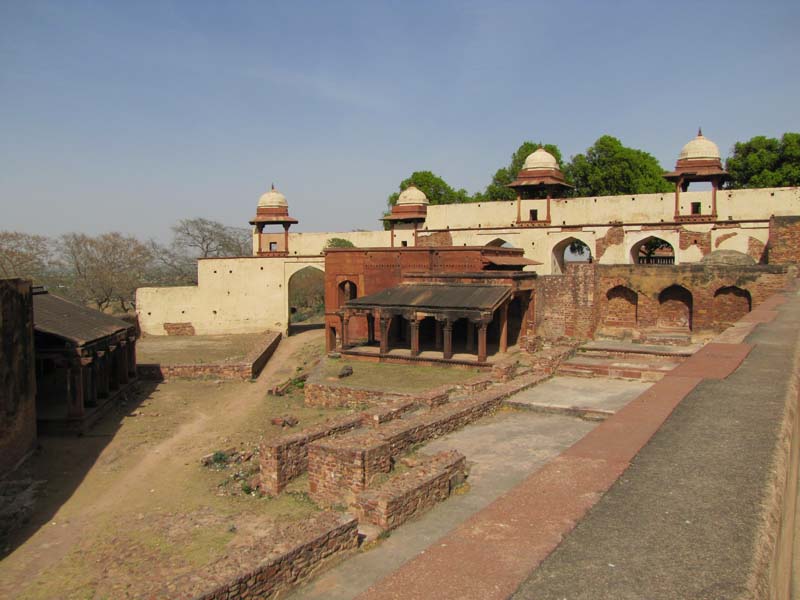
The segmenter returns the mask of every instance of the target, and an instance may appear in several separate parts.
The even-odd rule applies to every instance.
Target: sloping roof
[[[129,323],[98,311],[71,302],[63,298],[47,293],[42,293],[33,295],[34,311],[34,327],[36,331],[56,336],[78,345],[82,345],[103,338],[132,327]]]
[[[460,284],[402,284],[376,293],[348,301],[345,306],[356,308],[375,307],[411,307],[422,310],[426,309],[441,310],[452,309],[495,310],[511,293],[511,286]]]
[[[544,263],[520,256],[488,256],[487,259],[489,263],[499,266],[516,266],[537,265],[541,265]]]

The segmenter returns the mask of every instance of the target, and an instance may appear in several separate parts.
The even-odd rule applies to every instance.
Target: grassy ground
[[[157,363],[165,365],[176,364],[198,364],[216,362],[236,362],[242,359],[264,339],[264,333],[255,334],[190,336],[150,336],[142,338],[137,344],[137,361],[142,364]]]
[[[322,332],[310,332],[284,340],[257,383],[176,380],[156,385],[141,383],[138,398],[111,414],[84,437],[41,437],[42,450],[29,465],[29,477],[47,481],[45,496],[38,502],[30,524],[9,541],[8,554],[0,564],[0,597],[23,599],[65,598],[70,599],[151,597],[177,576],[205,572],[225,556],[251,555],[273,542],[264,536],[273,525],[303,519],[319,510],[299,488],[272,500],[242,493],[240,484],[230,487],[232,469],[214,469],[201,466],[200,459],[209,453],[234,447],[246,453],[256,447],[259,441],[292,432],[270,424],[271,417],[292,414],[300,420],[298,428],[309,426],[342,411],[304,408],[302,391],[278,398],[266,395],[266,390],[315,360],[323,352]]]
[[[477,369],[461,369],[444,367],[375,363],[337,359],[325,359],[321,374],[324,380],[337,382],[356,388],[381,390],[405,393],[410,393],[424,391],[442,385],[459,383],[476,376],[481,372]],[[353,367],[353,375],[339,380],[337,375],[345,364]]]

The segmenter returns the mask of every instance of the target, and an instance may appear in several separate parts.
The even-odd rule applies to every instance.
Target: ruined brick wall
[[[679,227],[679,246],[681,250],[686,250],[693,246],[697,246],[704,257],[711,252],[711,232],[697,232],[689,230],[683,227]]]
[[[409,471],[392,478],[380,487],[360,493],[354,503],[354,509],[359,519],[375,524],[384,530],[391,530],[447,499],[453,490],[465,479],[467,470],[465,456],[452,449],[424,459]]]
[[[310,428],[301,432],[263,443],[260,448],[260,486],[263,491],[272,495],[278,495],[291,480],[305,472],[308,468],[309,443],[330,436],[342,433],[361,426],[364,418],[360,415],[347,415],[347,416],[328,421],[318,426]]]
[[[33,305],[30,282],[19,279],[2,279],[0,283],[0,476],[13,468],[36,444],[36,391],[33,323]]]
[[[362,389],[349,387],[345,384],[342,385],[308,382],[304,385],[304,402],[306,406],[313,407],[336,408],[358,408],[371,405],[376,405],[383,402],[404,397],[404,395],[376,390]]]
[[[568,263],[565,274],[559,275],[543,276],[537,280],[535,311],[535,336],[545,339],[558,339],[564,337],[583,339],[589,339],[593,336],[597,319],[595,304],[595,289],[596,263]]]
[[[613,330],[673,328],[687,328],[690,323],[692,331],[713,331],[742,317],[744,307],[754,307],[785,287],[789,273],[786,267],[770,265],[716,265],[695,263],[682,265],[598,265],[596,287],[598,330],[609,335]],[[631,324],[633,313],[632,304],[635,304],[635,322]],[[626,299],[627,306],[620,299],[623,295]]]
[[[317,571],[322,565],[336,557],[355,550],[358,546],[357,520],[349,516],[332,513],[323,513],[314,517],[307,528],[313,528],[313,538],[302,541],[276,557],[272,557],[268,548],[263,548],[263,555],[270,557],[257,567],[228,582],[218,586],[213,590],[203,594],[194,596],[194,600],[241,600],[257,598],[264,599],[274,598],[282,595]],[[175,597],[174,591],[165,590],[165,594],[158,597]],[[185,589],[185,586],[177,585],[177,589]]]
[[[793,264],[800,263],[800,217],[796,216],[788,216],[784,217],[774,217],[770,218],[768,249],[768,262],[771,264]]]
[[[191,322],[181,322],[179,323],[164,323],[163,328],[168,336],[195,336],[195,329]]]
[[[453,245],[452,234],[448,231],[439,231],[435,232],[418,234],[416,245],[418,247],[432,247],[451,246]]]
[[[625,235],[624,228],[620,226],[612,226],[604,236],[597,239],[596,244],[596,253],[595,260],[599,261],[610,246],[619,245],[624,242]]]

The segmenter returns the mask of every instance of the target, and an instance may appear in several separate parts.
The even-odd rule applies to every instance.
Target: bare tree
[[[81,234],[68,234],[61,237],[61,255],[64,268],[68,275],[72,294],[84,302],[93,302],[101,311],[116,303],[126,312],[134,306],[136,288],[146,284],[152,261],[151,249],[135,238],[114,232],[92,237]]]
[[[4,277],[25,277],[40,282],[47,272],[52,259],[51,244],[50,239],[44,236],[12,231],[0,231],[0,274]]]
[[[174,245],[176,249],[183,249],[188,253],[201,258],[231,256],[242,256],[251,254],[252,235],[249,229],[227,226],[218,222],[202,218],[180,220],[172,229],[174,236]]]

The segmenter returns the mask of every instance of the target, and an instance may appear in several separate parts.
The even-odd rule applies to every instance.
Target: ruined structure
[[[33,296],[36,347],[37,413],[40,431],[83,431],[98,419],[116,398],[136,376],[136,349],[137,331],[134,325],[92,309],[78,305],[39,289]]]
[[[523,270],[542,276],[566,274],[571,260],[590,261],[599,271],[610,265],[682,266],[697,264],[717,250],[733,251],[748,256],[757,264],[788,264],[798,259],[796,216],[800,215],[800,188],[720,190],[727,176],[723,169],[718,147],[700,134],[682,149],[675,170],[664,175],[677,186],[674,194],[646,194],[603,197],[565,197],[568,188],[554,158],[542,148],[531,154],[512,185],[518,194],[517,200],[467,204],[431,205],[420,190],[411,187],[402,192],[390,215],[383,218],[390,230],[359,232],[289,233],[289,226],[297,221],[289,217],[287,198],[273,189],[261,198],[254,224],[252,257],[203,259],[198,262],[198,286],[139,289],[137,295],[137,307],[142,331],[153,336],[193,331],[199,334],[254,332],[269,329],[287,332],[290,312],[289,295],[293,274],[307,267],[325,270],[325,242],[332,237],[347,239],[360,248],[390,248],[514,247],[530,262]],[[553,319],[563,319],[557,311],[572,311],[574,307],[550,305]],[[690,183],[709,182],[712,190],[688,191]],[[272,223],[283,225],[283,233],[264,233],[264,225]],[[357,292],[353,300],[372,292],[355,282]],[[576,257],[569,249],[578,245],[586,250]],[[623,301],[614,294],[629,294],[621,289],[605,299]],[[569,286],[573,284],[540,283],[544,286]],[[401,284],[401,276],[392,285]],[[594,296],[585,300],[594,303]]]
[[[33,303],[30,282],[19,279],[1,279],[0,284],[0,478],[22,461],[36,444],[36,385],[34,365]]]

